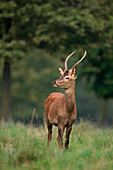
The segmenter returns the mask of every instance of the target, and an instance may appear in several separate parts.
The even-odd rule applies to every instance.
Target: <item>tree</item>
[[[3,78],[3,84],[2,107],[1,118],[5,120],[8,120],[10,116],[11,109],[10,108],[10,103],[11,99],[10,95],[11,79],[11,64],[25,56],[25,50],[33,44],[32,38],[34,34],[34,30],[36,29],[35,24],[34,18],[35,12],[33,6],[35,2],[34,0],[25,1],[23,2],[22,0],[18,1],[13,0],[9,1],[5,1],[0,1],[0,27],[0,58],[4,58]]]
[[[103,126],[105,122],[106,116],[106,102],[109,98],[113,98],[113,76],[112,72],[113,66],[113,55],[112,57],[113,49],[112,51],[113,42],[112,38],[113,34],[113,22],[112,24],[113,16],[113,10],[112,12],[113,3],[112,1],[108,1],[104,0],[106,1],[101,1],[97,3],[97,5],[96,9],[92,10],[92,13],[93,15],[96,19],[98,24],[98,28],[95,33],[95,36],[96,38],[94,42],[92,38],[91,44],[89,46],[89,52],[91,56],[90,57],[88,61],[89,61],[89,65],[86,70],[87,74],[89,73],[88,78],[88,79],[92,79],[93,76],[92,90],[93,89],[95,93],[98,98],[101,98],[102,103],[101,108],[100,125]]]

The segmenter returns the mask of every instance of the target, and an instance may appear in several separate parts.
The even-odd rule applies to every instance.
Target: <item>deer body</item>
[[[60,74],[61,72],[61,77],[57,80],[53,81],[53,86],[63,88],[65,89],[65,93],[58,93],[54,92],[49,95],[45,102],[45,108],[47,124],[48,132],[48,141],[47,146],[48,148],[52,135],[52,125],[58,126],[58,135],[57,139],[59,146],[59,147],[62,151],[63,147],[63,143],[62,139],[65,127],[66,129],[66,135],[65,146],[67,150],[68,148],[69,142],[69,138],[72,128],[72,126],[77,116],[77,112],[75,98],[75,80],[77,76],[76,75],[76,69],[75,67],[71,68],[73,69],[67,70],[67,61],[69,57],[75,53],[74,51],[71,55],[68,56],[66,61],[65,62],[65,70],[63,70],[60,66],[59,68]],[[86,56],[86,53],[85,54]]]
[[[58,126],[60,119],[62,119],[62,122],[61,122],[64,127],[65,127],[72,124],[75,120],[77,115],[76,104],[75,105],[74,89],[72,94],[71,95],[70,91],[66,91],[65,94],[61,93],[55,93],[55,92],[50,94],[50,95],[47,99],[45,103],[46,105],[45,109],[46,111],[46,115],[47,113],[46,117],[48,117],[49,122],[54,125],[57,126]]]

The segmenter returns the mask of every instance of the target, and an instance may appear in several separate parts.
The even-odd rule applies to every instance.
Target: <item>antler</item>
[[[65,62],[65,70],[68,70],[67,65],[67,63],[68,59],[77,51],[72,52],[66,59]]]
[[[73,70],[75,66],[79,64],[85,57],[87,53],[85,49],[85,51],[84,56],[71,68]]]

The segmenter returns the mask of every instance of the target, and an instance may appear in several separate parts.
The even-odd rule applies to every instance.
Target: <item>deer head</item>
[[[85,57],[87,53],[85,49],[85,51],[84,56],[69,70],[68,71],[67,63],[68,59],[77,51],[72,52],[66,59],[65,62],[65,70],[64,70],[60,67],[58,67],[61,75],[60,78],[54,81],[52,81],[52,83],[54,87],[58,87],[66,89],[70,87],[71,87],[71,86],[77,77],[76,71],[76,67]]]

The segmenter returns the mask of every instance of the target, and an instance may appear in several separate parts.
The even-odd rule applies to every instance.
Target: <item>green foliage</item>
[[[25,42],[23,41],[19,41],[13,40],[10,42],[5,42],[1,40],[0,43],[0,56],[4,58],[7,57],[11,60],[10,61],[14,62],[18,60],[19,59],[20,59],[25,56],[24,48],[25,46]]]
[[[87,61],[89,65],[87,67],[85,71],[88,76],[88,80],[93,78],[92,89],[94,90],[97,97],[102,97],[106,99],[112,98],[113,96],[113,80],[112,82],[113,77],[112,73],[113,65],[113,59],[112,55],[113,51],[112,48],[113,44],[112,37],[113,32],[112,30],[113,26],[112,19],[113,12],[112,10],[113,2],[109,0],[110,1],[105,1],[98,1],[96,4],[95,8],[94,8],[90,11],[95,19],[96,23],[97,21],[97,26],[95,30],[93,30],[93,38],[91,35],[91,38],[92,40],[88,42],[87,47],[89,47],[88,51],[90,56]]]
[[[25,55],[25,50],[33,44],[32,38],[34,33],[35,28],[36,30],[36,25],[34,21],[35,17],[35,11],[33,7],[33,5],[35,1],[24,1],[24,2],[20,0],[21,1],[10,0],[12,1],[0,1],[0,23],[0,57],[7,57],[13,61],[14,61],[21,58]]]
[[[86,28],[85,26],[88,25],[90,29],[91,26],[92,28],[91,22],[90,23],[87,19],[89,15],[89,10],[86,8],[85,7],[82,11],[82,2],[70,1],[70,3],[66,1],[60,2],[59,0],[54,2],[52,1],[47,1],[44,3],[37,6],[37,12],[40,17],[42,23],[41,23],[36,31],[36,36],[35,34],[34,42],[41,48],[47,48],[47,50],[59,50],[63,51],[68,49],[69,51],[78,47],[85,42],[84,40]],[[93,18],[93,16],[91,16],[91,20],[89,19],[91,21]]]
[[[113,166],[113,140],[112,129],[99,129],[95,127],[95,126],[88,122],[81,122],[81,123],[73,127],[72,133],[71,133],[69,150],[67,152],[64,148],[64,151],[60,152],[58,148],[57,139],[56,141],[57,130],[55,127],[53,130],[53,137],[48,150],[46,149],[47,137],[47,132],[45,127],[35,128],[27,127],[20,124],[1,124],[0,127],[0,168],[4,170],[17,169],[50,169],[50,170],[54,168],[55,170],[62,169],[60,170],[68,169],[66,170],[72,169],[72,170],[76,169],[80,169],[84,170],[88,169],[93,170],[97,169],[98,170],[102,169],[102,170],[106,169],[111,170]]]

